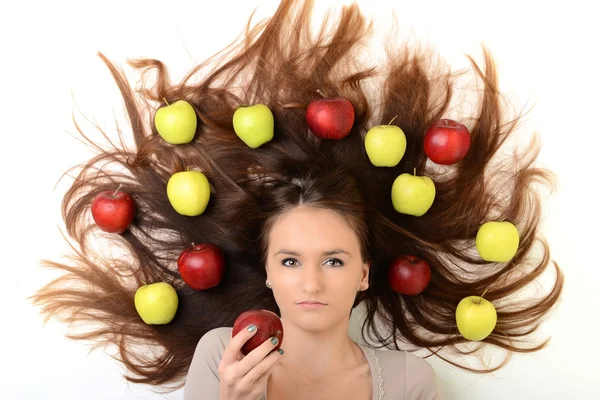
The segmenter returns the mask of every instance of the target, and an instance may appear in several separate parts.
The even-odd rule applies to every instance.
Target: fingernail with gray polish
[[[255,325],[251,325],[248,327],[248,331],[252,332],[256,331],[257,327]]]

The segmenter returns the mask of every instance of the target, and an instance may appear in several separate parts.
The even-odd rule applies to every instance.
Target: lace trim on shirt
[[[383,400],[385,395],[384,384],[384,380],[382,372],[382,368],[380,363],[380,359],[372,348],[368,347],[366,348],[374,361],[377,375],[378,383],[378,389],[377,400]]]

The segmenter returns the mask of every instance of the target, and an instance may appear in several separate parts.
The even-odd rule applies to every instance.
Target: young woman
[[[277,341],[268,340],[245,357],[238,357],[242,346],[256,331],[256,325],[232,338],[232,328],[218,328],[209,332],[200,340],[186,379],[185,399],[260,399],[328,399],[334,398],[353,399],[440,399],[433,369],[426,361],[407,352],[374,350],[353,342],[349,336],[349,316],[358,294],[369,288],[369,263],[367,206],[358,185],[351,176],[339,171],[317,171],[295,182],[283,182],[271,191],[267,201],[275,208],[265,226],[263,236],[267,276],[266,286],[272,290],[282,318],[285,351],[273,351]],[[319,302],[315,306],[304,302]]]
[[[34,298],[45,314],[79,325],[74,338],[97,341],[101,345],[117,344],[129,380],[169,388],[185,387],[186,398],[254,399],[331,398],[368,399],[439,398],[432,367],[410,351],[423,348],[455,366],[483,373],[501,368],[507,358],[492,366],[471,369],[461,363],[461,357],[490,345],[512,352],[531,352],[543,348],[547,341],[536,343],[527,340],[560,297],[563,281],[562,272],[550,258],[549,247],[537,233],[541,206],[535,187],[552,184],[549,172],[534,167],[537,144],[503,159],[501,146],[517,129],[520,115],[511,115],[500,93],[493,59],[485,48],[483,69],[470,57],[477,78],[483,82],[473,116],[451,105],[455,79],[464,73],[452,73],[427,50],[388,46],[386,60],[367,65],[363,52],[371,27],[355,5],[344,8],[332,31],[323,30],[315,37],[309,34],[312,2],[283,1],[273,17],[248,30],[242,40],[223,54],[223,62],[210,72],[202,63],[182,82],[171,85],[162,62],[148,59],[130,61],[145,74],[156,72],[156,85],[140,89],[143,106],[120,71],[101,54],[121,90],[131,123],[132,149],[126,137],[112,148],[97,147],[100,154],[85,164],[64,199],[63,210],[68,233],[74,240],[72,264],[50,263],[67,273],[40,290]],[[192,243],[215,243],[224,253],[225,274],[217,286],[195,291],[180,276],[177,265],[179,253]],[[470,134],[469,152],[453,165],[431,163],[423,148],[426,129],[441,118],[453,118],[468,127]],[[244,330],[231,339],[231,327],[236,318],[248,309],[268,309],[280,315],[284,328],[283,354],[272,351],[275,345],[267,341],[243,358],[238,350],[257,331]],[[307,125],[307,105],[314,99],[341,97],[351,102],[354,114],[350,132],[342,139],[319,138]],[[119,188],[135,199],[135,218],[125,232],[102,235],[90,216],[90,205],[98,193]],[[176,172],[201,170],[210,183],[210,202],[201,215],[187,216],[176,211],[167,194],[167,183]],[[165,325],[147,325],[133,305],[137,289],[152,282],[166,282],[175,287],[179,303],[175,317]],[[456,310],[462,298],[484,295],[497,309],[496,327],[476,347],[457,329]],[[426,213],[418,216],[398,212],[389,197],[394,181],[402,173],[429,177],[435,184],[435,200]],[[479,229],[486,221],[509,221],[519,232],[519,248],[509,261],[486,262],[477,253],[474,242]],[[151,121],[157,109],[180,100],[188,101],[198,118],[194,138],[187,144],[168,144]],[[406,150],[399,164],[391,167],[374,166],[365,151],[365,133],[376,124],[400,126],[406,137]],[[274,137],[253,148],[237,135],[232,122],[236,108],[263,103],[274,115]],[[419,256],[431,266],[431,280],[420,294],[402,294],[392,288],[387,276],[391,262],[401,255]],[[538,298],[509,302],[516,294],[550,267],[557,273],[554,288]],[[366,310],[363,333],[385,350],[354,343],[347,334],[350,312],[362,302]],[[125,255],[92,250],[100,238],[125,251]]]

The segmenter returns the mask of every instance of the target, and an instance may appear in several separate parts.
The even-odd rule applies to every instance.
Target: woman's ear
[[[368,262],[363,264],[362,268],[362,272],[361,279],[359,285],[359,291],[363,291],[368,289],[369,285],[369,279],[370,263]]]

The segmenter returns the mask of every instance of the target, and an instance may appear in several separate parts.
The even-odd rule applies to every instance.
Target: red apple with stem
[[[225,261],[223,253],[217,245],[210,243],[196,244],[192,243],[192,246],[185,249],[180,253],[177,263],[180,275],[186,284],[194,290],[205,290],[217,286],[223,278]]]
[[[336,97],[334,98],[325,98],[312,100],[309,104],[306,110],[306,120],[311,131],[314,135],[322,139],[340,140],[346,137],[352,129],[354,122],[354,109],[351,102],[347,99],[342,97]]]
[[[417,295],[424,291],[430,282],[431,274],[431,270],[429,264],[421,258],[414,256],[401,256],[394,259],[389,266],[388,275],[388,280],[391,287],[395,292],[407,295]]]
[[[451,165],[463,159],[466,155],[470,147],[470,134],[466,126],[460,123],[450,119],[441,119],[432,124],[426,132],[424,138],[424,150],[428,158],[435,163],[445,165]]]
[[[104,191],[96,195],[92,202],[91,209],[92,216],[96,224],[104,231],[111,233],[122,233],[127,229],[133,220],[135,215],[135,203],[132,197],[128,193],[119,190],[122,184],[117,189]]]
[[[283,341],[283,327],[280,318],[274,313],[270,311],[262,309],[257,309],[244,312],[238,316],[234,323],[232,333],[233,338],[243,329],[245,329],[251,325],[255,325],[258,329],[255,333],[244,345],[241,350],[242,354],[245,356],[264,342],[272,337],[277,337],[279,341],[272,350],[279,350]]]

